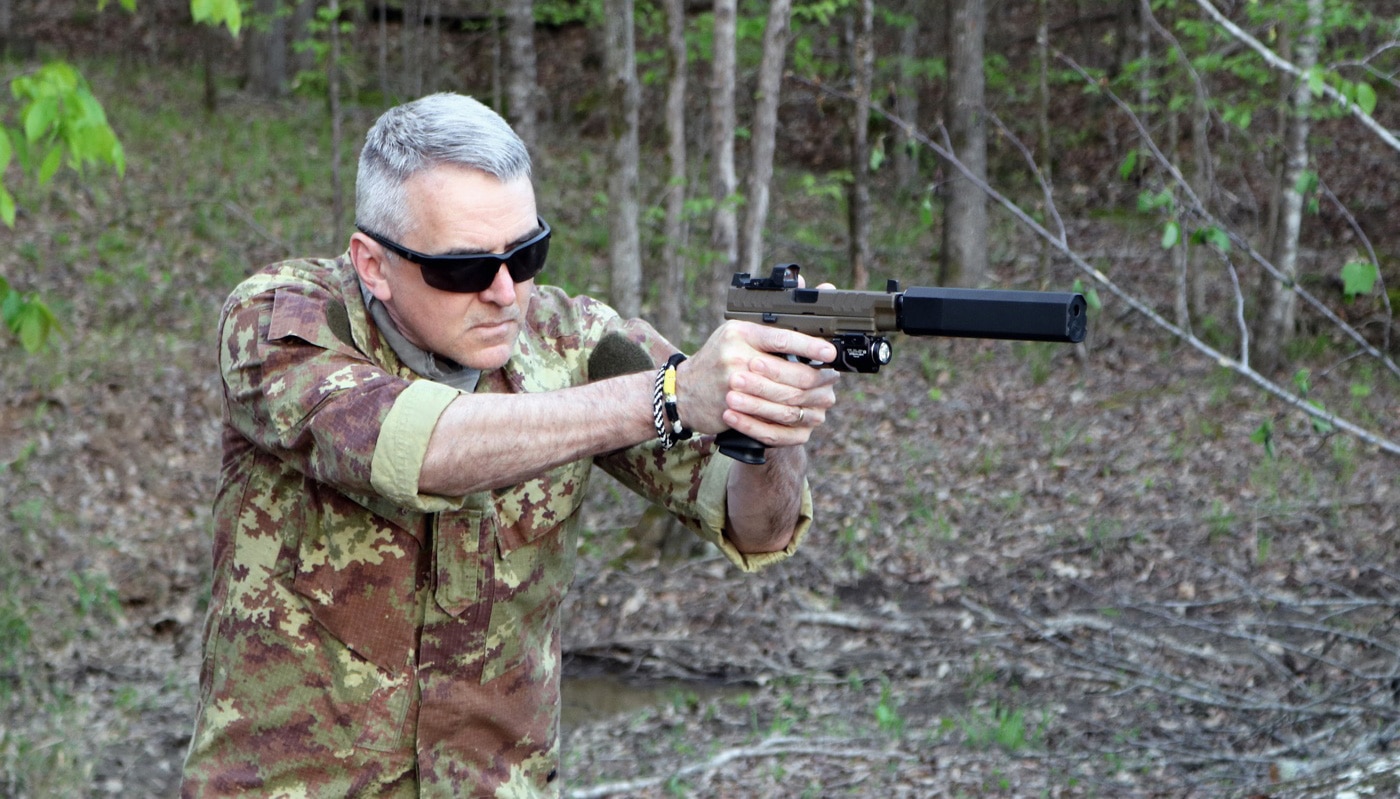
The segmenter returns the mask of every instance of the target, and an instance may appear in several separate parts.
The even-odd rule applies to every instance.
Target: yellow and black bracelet
[[[653,418],[655,429],[664,449],[670,449],[678,442],[692,437],[693,432],[683,426],[679,418],[677,403],[676,367],[686,359],[685,355],[678,352],[669,358],[667,362],[658,372],[655,383],[653,401]]]

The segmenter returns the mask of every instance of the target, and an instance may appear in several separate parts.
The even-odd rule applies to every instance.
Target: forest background
[[[728,275],[789,261],[844,286],[950,284],[1082,290],[1092,302],[1091,337],[1081,346],[901,339],[885,372],[843,380],[841,408],[812,444],[819,522],[807,547],[788,564],[742,581],[610,484],[594,484],[568,617],[565,761],[570,795],[1306,796],[1395,789],[1400,716],[1399,431],[1394,305],[1400,298],[1397,2],[1096,2],[685,2],[389,3],[198,0],[0,1],[5,102],[0,111],[0,548],[0,796],[172,795],[190,728],[208,583],[209,509],[218,466],[219,404],[212,335],[223,296],[247,273],[278,258],[339,253],[345,242],[357,141],[384,106],[437,89],[471,92],[503,110],[533,146],[542,212],[556,230],[549,280],[643,314],[690,348],[713,327]]]

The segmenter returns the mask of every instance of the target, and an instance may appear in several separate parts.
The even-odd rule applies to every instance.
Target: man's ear
[[[386,255],[382,247],[362,233],[357,232],[352,235],[350,242],[350,257],[360,279],[373,295],[382,302],[391,300],[391,293],[386,274]]]

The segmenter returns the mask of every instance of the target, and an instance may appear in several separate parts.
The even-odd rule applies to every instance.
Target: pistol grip
[[[716,442],[721,453],[744,463],[752,465],[760,465],[766,463],[765,446],[748,435],[730,429],[716,435]]]

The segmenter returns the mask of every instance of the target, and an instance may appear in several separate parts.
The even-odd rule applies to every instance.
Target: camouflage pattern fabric
[[[457,390],[413,376],[367,318],[354,269],[344,255],[336,260],[296,260],[274,265],[248,279],[231,295],[221,317],[219,358],[225,393],[224,455],[215,507],[214,576],[200,679],[200,707],[185,766],[183,795],[282,797],[415,796],[559,797],[560,603],[573,576],[577,516],[593,462],[576,461],[515,487],[459,497],[422,495],[415,484],[431,432]],[[644,346],[659,364],[675,350],[646,323],[624,320],[602,303],[542,286],[534,292],[515,354],[504,368],[483,374],[476,392],[512,393],[549,391],[588,382],[587,359],[603,334],[617,329]],[[711,439],[698,437],[668,452],[648,443],[599,457],[596,464],[678,517],[746,572],[791,555],[811,521],[811,498],[804,488],[803,522],[786,551],[745,557],[723,535],[728,458],[711,456]]]

